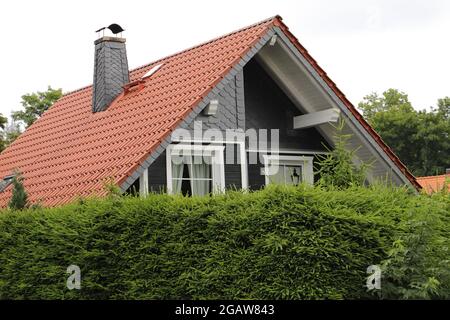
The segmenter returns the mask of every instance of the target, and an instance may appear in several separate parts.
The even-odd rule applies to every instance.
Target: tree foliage
[[[9,203],[9,208],[13,209],[14,210],[21,210],[27,207],[28,207],[28,196],[23,184],[23,177],[20,172],[16,172],[14,175],[12,183],[13,185],[12,196]]]
[[[4,135],[6,144],[6,146],[8,146],[19,137],[22,132],[22,131],[18,122],[17,124],[14,120],[9,123],[8,124],[4,131]]]
[[[438,100],[437,108],[433,108],[429,111],[423,110],[418,111],[414,109],[406,94],[395,89],[389,89],[380,96],[376,92],[366,96],[359,106],[366,119],[414,174],[419,176],[440,174],[444,173],[446,168],[450,168],[450,98],[446,97]]]
[[[21,133],[22,132],[19,125],[15,122],[8,123],[8,119],[0,114],[0,126],[1,130],[0,135],[0,152],[2,151],[14,141]]]
[[[1,131],[0,144],[0,152],[5,149],[7,145],[7,141],[5,135],[5,130],[8,124],[8,120],[7,117],[6,117],[1,114],[0,115],[0,127]]]
[[[353,186],[360,186],[364,184],[366,175],[366,170],[369,165],[364,163],[361,160],[359,165],[355,164],[355,160],[357,159],[356,152],[358,150],[348,150],[348,141],[351,137],[351,134],[344,134],[345,122],[341,121],[335,128],[336,130],[334,136],[335,145],[334,149],[330,150],[328,154],[324,155],[318,155],[318,163],[316,171],[320,178],[319,178],[317,183],[325,187],[347,188]]]
[[[47,91],[41,92],[30,93],[23,95],[21,103],[23,107],[23,110],[15,111],[12,112],[12,122],[8,123],[8,118],[0,114],[0,152],[4,150],[8,146],[22,133],[23,127],[28,127],[35,121],[62,96],[62,89],[52,89],[49,85]]]
[[[187,197],[152,194],[145,198],[133,197],[106,197],[102,199],[88,199],[58,208],[42,208],[0,213],[0,299],[345,299],[384,298],[398,299],[421,298],[450,298],[449,256],[450,198],[446,195],[413,195],[405,188],[395,188],[378,185],[342,189],[317,186],[271,186],[256,192],[231,192],[213,197]],[[382,269],[381,296],[366,290],[368,265],[380,265]],[[66,268],[74,264],[81,268],[81,290],[68,290]]]
[[[437,112],[445,119],[450,119],[450,97],[446,97],[444,98],[438,99],[438,107]]]
[[[400,221],[398,237],[393,241],[392,247],[388,252],[388,259],[383,261],[382,268],[385,284],[382,291],[382,297],[387,299],[400,297],[404,299],[450,299],[450,257],[448,252],[450,243],[450,195],[445,190],[430,197],[426,196],[414,197],[410,199],[412,210],[406,213],[405,218]],[[430,212],[430,203],[434,207]]]
[[[27,127],[31,125],[35,121],[47,110],[62,96],[62,89],[52,89],[49,85],[47,91],[26,94],[22,96],[22,101],[21,103],[24,109],[25,110],[15,111],[12,114],[12,118],[16,121],[20,121]]]

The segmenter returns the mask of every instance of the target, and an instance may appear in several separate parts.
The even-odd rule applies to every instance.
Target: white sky
[[[338,86],[355,105],[367,94],[373,91],[381,92],[390,87],[398,88],[408,93],[414,106],[419,109],[435,105],[438,98],[450,95],[450,1],[446,0],[268,0],[177,1],[173,0],[155,1],[112,0],[104,1],[57,1],[43,0],[35,1],[15,0],[2,3],[0,14],[0,94],[0,112],[9,116],[11,111],[21,109],[20,100],[22,94],[46,89],[48,85],[68,92],[92,83],[95,30],[111,23],[118,23],[125,28],[129,65],[131,69],[186,48],[280,13],[291,30]]]

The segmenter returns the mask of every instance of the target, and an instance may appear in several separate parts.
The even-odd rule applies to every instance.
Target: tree
[[[409,101],[407,93],[400,92],[396,89],[389,89],[383,93],[380,97],[376,92],[372,92],[372,93],[364,97],[364,101],[359,103],[359,107],[363,112],[364,117],[367,121],[372,122],[375,116],[383,112],[391,111],[404,112],[410,112],[414,111],[414,109]]]
[[[20,172],[15,172],[14,177],[12,183],[13,184],[12,197],[9,203],[9,208],[13,209],[14,210],[21,210],[27,207],[28,207],[28,196],[23,184],[23,180],[24,180]]]
[[[444,97],[446,98],[438,99],[438,108],[437,112],[441,114],[443,118],[450,119],[450,97]]]
[[[18,137],[22,132],[21,125],[25,126],[25,128],[31,125],[36,120],[62,96],[62,89],[52,89],[49,85],[47,91],[43,92],[30,93],[23,95],[21,103],[24,109],[25,110],[13,111],[12,114],[12,122],[8,125],[8,119],[0,114],[0,128],[2,129],[0,143],[0,152],[2,151]]]
[[[52,89],[49,85],[47,91],[43,92],[39,92],[27,94],[23,95],[21,103],[24,109],[19,111],[12,111],[12,118],[16,121],[24,122],[22,123],[27,127],[31,125],[35,121],[47,110],[62,96],[62,89]]]
[[[425,110],[415,111],[406,94],[395,89],[389,89],[380,96],[375,92],[367,96],[359,103],[359,107],[362,111],[365,118],[381,136],[384,140],[415,175],[432,175],[444,173],[446,168],[450,167],[450,98],[438,99],[438,108],[432,108],[429,112]]]
[[[327,187],[332,186],[343,189],[353,186],[360,186],[364,184],[366,179],[366,171],[369,164],[363,163],[356,155],[356,150],[348,150],[348,141],[351,137],[351,134],[344,134],[345,123],[343,120],[335,127],[336,131],[334,135],[335,147],[325,155],[318,155],[318,168],[317,172],[320,177],[317,184]],[[360,161],[360,165],[356,165],[352,159],[357,159]]]
[[[8,123],[8,119],[0,114],[0,152],[2,151],[8,146],[21,134],[21,130],[19,125],[13,121],[10,123]]]
[[[0,137],[0,152],[4,150],[6,148],[7,144],[5,130],[8,123],[8,119],[4,116],[1,113],[0,116],[0,128],[2,131]]]
[[[18,123],[17,123],[13,120],[12,122],[8,123],[8,124],[4,130],[4,134],[6,145],[7,146],[9,146],[22,132],[20,127]]]

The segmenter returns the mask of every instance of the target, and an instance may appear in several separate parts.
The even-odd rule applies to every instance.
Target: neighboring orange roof
[[[448,182],[448,189],[450,192],[450,175],[436,175],[438,176],[433,176],[417,177],[418,182],[426,192],[430,194],[436,192],[441,191],[444,187],[444,185],[447,178]]]
[[[0,179],[18,168],[25,178],[24,184],[31,202],[42,202],[46,207],[70,202],[79,196],[105,195],[103,184],[109,179],[121,186],[146,160],[170,134],[232,69],[240,62],[267,33],[272,26],[280,27],[326,82],[405,175],[413,185],[420,188],[415,179],[406,168],[367,123],[281,21],[281,17],[277,16],[136,69],[130,72],[130,81],[137,81],[155,65],[164,64],[156,73],[137,86],[138,90],[128,90],[120,95],[105,112],[91,113],[92,86],[66,94],[32,125],[12,144],[0,154]],[[0,206],[5,207],[11,196],[11,185],[5,191],[0,193]]]

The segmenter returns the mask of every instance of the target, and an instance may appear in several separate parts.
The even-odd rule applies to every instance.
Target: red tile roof
[[[441,191],[444,187],[444,185],[447,178],[448,184],[448,191],[450,191],[450,175],[436,175],[438,176],[433,176],[417,177],[417,179],[418,183],[422,186],[423,190],[430,194],[436,192]]]
[[[193,109],[253,47],[274,25],[280,27],[377,142],[414,185],[418,185],[415,179],[393,153],[367,123],[301,45],[277,16],[136,69],[130,72],[131,81],[137,81],[155,65],[164,64],[158,71],[139,86],[140,90],[129,90],[118,97],[106,111],[95,113],[91,112],[92,94],[91,86],[66,94],[32,125],[10,146],[0,154],[0,178],[10,174],[16,168],[20,170],[25,178],[24,184],[31,202],[40,202],[47,207],[69,202],[80,196],[105,194],[103,185],[107,179],[120,185],[129,177]],[[0,206],[6,206],[11,194],[11,186],[0,194]]]

